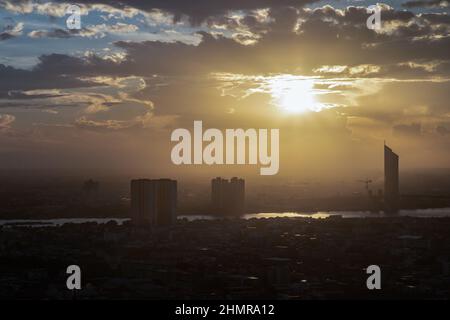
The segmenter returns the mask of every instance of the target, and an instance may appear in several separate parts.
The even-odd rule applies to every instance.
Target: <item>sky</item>
[[[258,175],[260,166],[175,166],[171,161],[171,132],[177,128],[193,129],[193,120],[202,120],[204,128],[276,128],[280,130],[280,177],[336,177],[382,169],[383,141],[387,142],[400,156],[402,168],[444,168],[450,165],[450,60],[450,22],[448,1],[386,1],[382,3],[367,1],[263,0],[199,0],[192,2],[181,0],[117,1],[113,0],[59,1],[16,1],[0,0],[0,169],[62,169],[70,171],[99,170],[106,172],[178,176]],[[67,7],[76,3],[81,9],[81,30],[69,30],[66,25]],[[373,30],[366,28],[369,5],[377,5],[381,11],[381,29]]]

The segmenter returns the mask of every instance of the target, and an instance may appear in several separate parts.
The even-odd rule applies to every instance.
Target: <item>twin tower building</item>
[[[144,225],[167,226],[175,222],[177,217],[177,181],[168,179],[159,179],[155,180],[145,179],[131,180],[131,218],[134,225]],[[242,215],[245,211],[245,182],[243,179],[233,178],[230,180],[219,178],[214,178],[211,183],[212,209],[212,215],[229,216]]]

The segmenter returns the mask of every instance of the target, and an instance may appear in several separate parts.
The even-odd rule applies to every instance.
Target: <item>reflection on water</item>
[[[382,213],[375,213],[367,211],[334,211],[324,212],[320,211],[318,212],[295,212],[273,213],[258,213],[246,214],[240,217],[244,219],[263,218],[304,218],[323,219],[332,216],[340,216],[343,218],[355,218],[380,217],[393,216]],[[450,217],[450,208],[441,208],[439,209],[429,209],[407,210],[401,210],[398,214],[398,216],[425,217]],[[199,220],[210,220],[217,219],[217,217],[202,215],[196,215],[194,216],[180,216],[177,218],[182,219],[184,218],[190,221]]]
[[[243,219],[262,218],[304,218],[323,219],[332,216],[340,216],[343,218],[385,217],[385,213],[374,213],[363,211],[331,211],[329,212],[319,212],[309,213],[305,212],[265,213],[258,213],[246,214],[242,217]],[[56,219],[34,220],[0,220],[0,226],[16,225],[21,226],[43,227],[46,226],[58,226],[69,223],[104,223],[111,221],[116,221],[119,225],[130,219],[105,218],[101,219],[91,218],[93,219],[74,218],[72,219]],[[401,210],[398,215],[400,216],[423,217],[450,217],[450,208],[442,208],[440,209],[429,209],[407,210]],[[213,220],[218,219],[217,217],[205,215],[190,215],[186,216],[179,216],[178,219],[187,219],[188,221],[203,220]]]
[[[329,218],[330,214],[326,212],[308,213],[287,212],[285,213],[263,213],[247,214],[243,216],[244,219],[261,218],[288,218],[305,217],[309,217],[315,219]]]
[[[380,217],[393,216],[382,213],[375,213],[367,211],[334,211],[324,212],[320,211],[318,212],[295,212],[273,213],[258,213],[246,214],[242,217],[243,219],[264,218],[304,218],[323,219],[332,216],[340,216],[343,218],[355,218]],[[407,210],[401,210],[398,214],[398,216],[425,217],[450,217],[450,208],[441,208],[439,209],[429,209]],[[180,216],[179,219],[185,218],[190,221],[202,219],[207,220],[217,219],[211,216],[204,216],[198,215],[196,216]]]

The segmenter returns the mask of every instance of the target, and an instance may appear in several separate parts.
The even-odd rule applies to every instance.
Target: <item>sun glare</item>
[[[310,111],[319,111],[323,109],[323,105],[316,101],[313,87],[314,85],[314,80],[309,78],[294,76],[277,76],[268,80],[268,88],[273,99],[273,103],[285,111],[292,113],[304,113]]]

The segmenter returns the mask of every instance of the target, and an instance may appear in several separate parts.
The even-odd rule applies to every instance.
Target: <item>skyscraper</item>
[[[236,213],[237,214],[241,214],[245,213],[245,181],[244,179],[240,179],[236,177],[233,177],[230,182],[229,185],[229,195],[231,207],[231,211]]]
[[[156,220],[156,216],[155,215],[156,211],[155,184],[151,180],[145,179],[141,179],[137,180],[131,180],[131,218],[133,223],[137,225],[150,224],[154,224]]]
[[[137,225],[143,225],[147,224],[152,225],[171,225],[176,219],[177,189],[177,181],[166,179],[155,180],[143,179],[131,180],[131,214],[132,222]]]
[[[222,215],[239,215],[245,213],[245,180],[234,177],[231,181],[218,177],[211,180],[211,189],[212,207],[215,213]]]
[[[156,186],[156,201],[157,205],[156,222],[157,225],[170,225],[176,221],[177,194],[177,181],[168,179],[162,179],[158,180],[155,180]]]
[[[216,212],[220,214],[222,214],[223,209],[226,203],[225,199],[226,195],[226,191],[228,183],[228,181],[219,177],[212,179],[211,184],[212,209]]]
[[[384,197],[385,213],[394,213],[398,212],[399,202],[399,156],[395,153],[387,146],[385,144],[384,149],[384,171],[385,175],[384,180]]]

